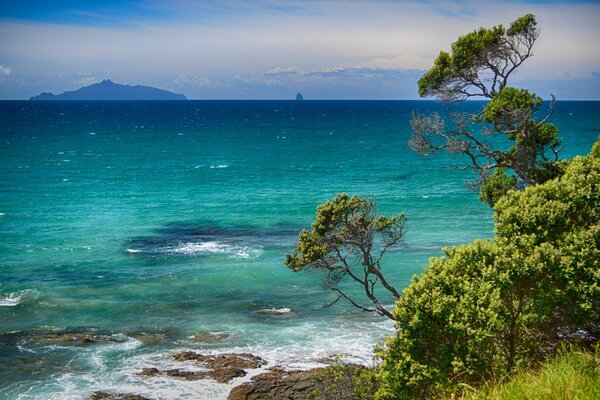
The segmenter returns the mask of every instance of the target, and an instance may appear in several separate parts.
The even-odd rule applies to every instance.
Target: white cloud
[[[80,78],[75,80],[75,83],[80,86],[88,86],[101,81],[101,79],[99,79],[93,76],[84,76]]]
[[[600,36],[600,4],[533,3],[465,2],[377,2],[355,1],[309,2],[293,1],[283,6],[276,2],[242,3],[241,11],[235,10],[235,2],[217,19],[201,17],[220,7],[179,0],[176,4],[185,6],[186,18],[167,21],[131,21],[128,25],[84,26],[26,22],[0,21],[0,59],[9,60],[19,75],[39,80],[64,73],[63,86],[73,85],[73,79],[67,80],[79,71],[89,71],[89,76],[80,77],[90,83],[93,77],[107,77],[122,83],[154,85],[169,88],[189,88],[189,98],[206,93],[209,89],[222,90],[242,86],[249,97],[255,85],[280,87],[290,80],[338,80],[352,86],[351,76],[361,81],[379,78],[384,70],[428,69],[440,50],[447,50],[457,37],[478,27],[506,23],[528,12],[536,13],[541,29],[541,36],[534,50],[535,56],[519,69],[522,78],[549,77],[559,73],[587,73],[600,68],[600,51],[595,39]],[[173,10],[169,3],[158,0],[151,3]],[[31,95],[24,88],[22,96]]]
[[[4,77],[10,77],[12,74],[12,72],[11,68],[0,65],[0,75]]]

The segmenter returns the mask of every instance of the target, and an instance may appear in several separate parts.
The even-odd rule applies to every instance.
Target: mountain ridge
[[[66,91],[57,95],[48,92],[44,92],[36,96],[31,97],[29,100],[37,101],[54,100],[188,100],[183,94],[177,94],[169,91],[148,86],[136,85],[135,86],[119,84],[115,83],[109,79],[104,79],[103,81],[71,91]]]

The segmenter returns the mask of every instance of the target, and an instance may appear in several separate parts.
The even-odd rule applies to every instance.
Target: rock
[[[336,379],[329,368],[317,368],[306,371],[286,371],[279,368],[275,368],[254,377],[248,382],[234,388],[228,396],[228,400],[301,400],[350,399],[354,398],[353,391],[352,378],[357,369],[365,367],[352,364],[341,366],[344,370],[342,375],[336,374]]]
[[[145,345],[150,345],[161,342],[166,341],[169,337],[169,335],[165,333],[152,333],[138,332],[134,332],[127,335],[141,342]]]
[[[216,355],[204,355],[189,351],[174,354],[173,358],[177,361],[197,361],[205,367],[209,369],[235,368],[244,369],[250,369],[259,368],[267,363],[261,358],[249,353],[228,354]]]
[[[140,395],[128,394],[116,394],[99,391],[92,394],[89,398],[89,400],[151,400],[151,399]]]
[[[99,343],[116,342],[124,341],[124,337],[120,337],[104,332],[100,332],[93,328],[83,328],[85,329],[65,330],[58,330],[35,332],[30,335],[30,338],[33,342],[45,345],[87,345]]]
[[[231,335],[226,333],[201,332],[198,333],[188,338],[194,342],[210,344],[215,343],[221,343],[227,341],[231,338]]]
[[[211,355],[204,355],[189,351],[174,354],[173,357],[176,361],[194,361],[199,363],[202,367],[208,369],[204,371],[190,371],[177,369],[161,370],[154,368],[144,368],[139,374],[143,376],[165,376],[189,380],[212,379],[220,383],[227,383],[237,377],[241,377],[246,375],[245,369],[251,369],[258,368],[266,364],[266,361],[258,357],[248,353],[235,354]]]
[[[139,375],[144,376],[157,376],[161,374],[161,372],[156,368],[143,368]]]
[[[179,378],[190,381],[205,379],[213,379],[219,383],[227,383],[237,377],[242,377],[246,375],[246,371],[238,368],[224,368],[216,370],[204,371],[189,371],[177,369],[159,370],[156,368],[144,368],[139,374],[143,376],[166,376],[175,378]]]

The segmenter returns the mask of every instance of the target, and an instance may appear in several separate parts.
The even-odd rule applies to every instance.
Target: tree
[[[508,87],[509,79],[517,68],[533,55],[533,46],[539,35],[535,17],[530,13],[511,23],[507,29],[501,25],[490,28],[481,28],[458,38],[451,46],[451,53],[441,51],[431,69],[421,77],[418,84],[419,96],[424,97],[435,97],[447,106],[451,121],[451,125],[438,113],[426,115],[415,112],[411,119],[412,135],[409,141],[410,147],[422,154],[431,154],[441,151],[460,154],[469,161],[466,165],[456,167],[460,169],[472,169],[479,174],[474,186],[483,188],[481,199],[492,205],[507,191],[520,185],[536,185],[556,176],[561,172],[562,164],[558,163],[561,142],[557,137],[558,131],[555,126],[547,122],[554,110],[555,100],[553,94],[547,114],[538,120],[534,114],[540,110],[542,99],[527,90]],[[477,98],[490,100],[478,114],[457,111],[449,108],[470,98]],[[501,135],[512,143],[511,147],[506,150],[496,148],[486,140],[486,135]]]
[[[375,313],[395,320],[394,314],[383,306],[376,291],[379,284],[396,300],[401,294],[386,279],[382,273],[381,260],[387,250],[401,241],[404,233],[403,229],[405,218],[402,214],[390,217],[378,216],[375,202],[371,199],[355,196],[350,197],[346,194],[338,194],[332,201],[328,201],[318,207],[316,217],[311,230],[303,229],[299,235],[297,246],[291,254],[286,254],[285,265],[296,272],[308,269],[326,271],[326,285],[339,295],[334,303],[343,298],[362,310]],[[366,306],[353,299],[339,286],[344,277],[361,285],[367,298],[372,302],[373,306]]]
[[[432,398],[459,391],[459,383],[475,384],[490,379],[499,378],[546,355],[562,341],[597,340],[600,318],[600,137],[588,157],[577,157],[565,164],[564,174],[545,183],[508,193],[494,206],[496,235],[494,239],[444,249],[445,256],[431,259],[428,268],[405,289],[394,310],[397,323],[397,333],[389,339],[380,354],[382,362],[377,373],[380,385],[376,399]]]

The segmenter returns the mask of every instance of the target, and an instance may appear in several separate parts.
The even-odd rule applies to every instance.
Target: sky
[[[517,70],[510,85],[528,88],[544,98],[554,94],[559,100],[600,99],[600,1],[555,0],[501,1],[317,0],[232,0],[210,1],[174,0],[102,1],[96,0],[0,0],[0,99],[25,99],[43,92],[60,93],[108,79],[118,83],[148,85],[183,94],[192,99],[293,99],[298,91],[307,99],[417,99],[417,80],[430,67],[441,50],[448,51],[456,38],[481,26],[505,25],[527,13],[535,13],[541,33],[534,47],[534,56]]]

